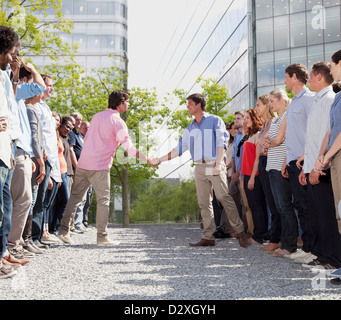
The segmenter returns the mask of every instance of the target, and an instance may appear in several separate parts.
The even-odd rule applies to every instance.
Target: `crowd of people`
[[[230,140],[226,157],[229,191],[235,201],[249,237],[249,245],[260,245],[259,250],[277,257],[289,259],[315,271],[331,273],[335,271],[340,276],[330,281],[335,284],[341,284],[341,195],[340,182],[341,112],[340,94],[341,88],[341,51],[334,54],[330,62],[315,63],[310,73],[303,64],[294,64],[287,67],[285,84],[288,90],[295,94],[291,100],[286,91],[279,88],[258,98],[255,108],[235,113],[234,122],[225,126],[230,133]],[[224,208],[217,203],[214,211],[217,229],[214,234],[216,238],[229,237],[235,232],[225,217]]]
[[[63,116],[52,111],[47,103],[54,90],[52,77],[39,74],[32,64],[19,61],[19,57],[21,45],[18,36],[11,28],[0,26],[0,62],[1,66],[0,89],[0,236],[0,278],[7,278],[16,275],[16,269],[30,262],[31,257],[45,253],[51,243],[62,242],[57,236],[68,200],[70,196],[74,175],[82,150],[83,142],[89,128],[89,122],[83,120],[82,115],[78,112]],[[88,217],[88,210],[92,201],[93,187],[89,186],[70,224],[72,233],[83,233],[89,230]]]
[[[291,64],[285,71],[285,86],[295,95],[291,100],[283,89],[276,89],[258,99],[255,107],[248,110],[235,112],[233,124],[225,124],[219,117],[206,113],[206,100],[200,93],[188,96],[188,111],[194,118],[174,149],[163,157],[150,159],[132,145],[126,125],[119,115],[129,107],[129,94],[118,90],[110,94],[108,110],[97,113],[90,123],[82,121],[82,115],[78,113],[62,116],[50,110],[48,101],[53,92],[53,81],[51,76],[39,74],[32,64],[21,62],[19,56],[21,47],[19,37],[11,28],[0,26],[0,252],[0,278],[12,277],[18,268],[28,263],[30,258],[47,250],[50,243],[61,241],[71,244],[70,233],[87,231],[87,212],[95,191],[97,198],[96,226],[97,230],[97,244],[111,245],[107,230],[110,194],[110,169],[115,151],[121,143],[130,155],[155,167],[161,163],[182,155],[185,151],[189,151],[195,164],[195,181],[204,230],[199,243],[191,243],[190,247],[214,246],[217,238],[235,236],[243,248],[257,244],[260,251],[301,263],[304,267],[332,272],[341,268],[341,152],[341,92],[341,51],[336,52],[329,62],[315,63],[310,73],[303,64]],[[341,278],[337,277],[332,282],[340,285]]]

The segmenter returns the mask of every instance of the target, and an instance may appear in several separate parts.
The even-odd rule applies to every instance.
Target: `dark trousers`
[[[46,175],[44,179],[40,184],[38,189],[36,201],[33,209],[32,230],[32,240],[34,241],[38,240],[40,241],[43,231],[44,215],[44,203],[46,195],[48,191],[48,187],[49,179],[52,167],[51,167],[47,160],[45,164],[45,169]]]
[[[297,168],[296,161],[291,161],[287,167],[288,172],[289,176],[289,181],[292,193],[294,198],[293,205],[297,212],[300,225],[302,232],[302,237],[303,245],[302,250],[306,252],[311,252],[311,237],[312,237],[309,219],[310,214],[309,210],[309,206],[307,192],[307,188],[302,186],[299,182],[299,177],[301,170]]]
[[[312,233],[311,244],[311,252],[315,255],[320,262],[325,262],[330,264],[337,268],[341,268],[341,236],[338,229],[338,224],[336,218],[336,212],[331,181],[330,169],[326,171],[326,176],[320,176],[320,183],[317,185],[311,185],[308,180],[307,188],[310,211],[310,224]]]
[[[267,157],[262,155],[259,159],[259,176],[263,189],[266,201],[271,213],[271,218],[270,241],[272,243],[279,243],[281,238],[281,217],[279,212],[277,209],[275,201],[272,192],[270,184],[269,175],[266,170],[267,162]]]
[[[60,226],[60,223],[64,215],[65,209],[69,198],[68,181],[67,174],[65,173],[61,175],[62,179],[62,183],[58,190],[55,200],[55,204],[53,208],[52,215],[52,221],[49,230],[50,233],[54,233],[55,235],[58,231]]]
[[[271,188],[276,205],[279,212],[281,216],[281,249],[286,250],[292,253],[296,251],[297,249],[298,223],[297,219],[292,202],[292,195],[291,190],[288,179],[286,179],[282,176],[281,171],[275,170],[269,170],[269,179]]]
[[[260,180],[259,176],[255,176],[255,181],[254,188],[251,192],[248,188],[248,183],[251,177],[244,175],[244,188],[249,205],[252,212],[252,216],[254,225],[254,233],[252,237],[256,242],[260,243],[264,243],[265,236],[268,230],[268,216],[267,207],[263,190]]]

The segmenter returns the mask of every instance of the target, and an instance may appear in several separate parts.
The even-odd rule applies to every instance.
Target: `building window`
[[[256,31],[257,43],[257,52],[265,52],[272,51],[274,46],[273,39],[273,19],[271,18],[269,19],[264,19],[257,21]]]
[[[290,17],[290,29],[291,43],[291,47],[295,47],[306,46],[306,20],[305,13],[300,13],[296,14],[292,14]]]
[[[272,0],[256,0],[256,18],[259,19],[270,17],[272,16],[273,12],[272,8],[273,4],[272,5]]]
[[[87,6],[85,1],[79,0],[74,0],[74,15],[86,15],[87,13]]]
[[[290,45],[289,34],[289,17],[290,16],[286,15],[285,16],[281,16],[277,17],[274,18],[274,46],[275,50],[287,49]]]

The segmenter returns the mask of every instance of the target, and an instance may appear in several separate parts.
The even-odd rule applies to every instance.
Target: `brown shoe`
[[[280,244],[278,243],[269,243],[267,246],[259,248],[260,251],[270,252],[275,250],[280,247]]]
[[[244,248],[248,247],[249,243],[248,238],[245,232],[244,231],[240,233],[239,232],[238,237],[239,245]]]
[[[215,246],[215,240],[211,240],[203,239],[197,243],[193,244],[193,243],[188,244],[192,247],[200,247]]]

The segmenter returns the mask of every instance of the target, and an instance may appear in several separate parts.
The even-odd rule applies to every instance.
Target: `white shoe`
[[[291,255],[285,255],[284,257],[288,259],[294,260],[299,259],[305,258],[311,253],[307,253],[305,252],[301,249],[297,250],[294,254],[293,252]]]
[[[73,244],[73,241],[71,239],[69,234],[64,235],[58,234],[57,237],[65,243],[68,244]]]
[[[305,257],[297,259],[294,260],[294,263],[299,264],[307,264],[316,259],[317,257],[310,253],[308,253],[310,254]]]
[[[17,271],[11,266],[6,266],[2,264],[0,266],[0,279],[12,278],[13,277],[17,274]]]

